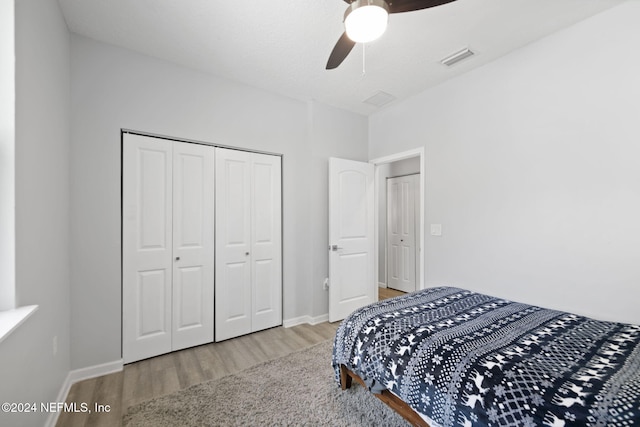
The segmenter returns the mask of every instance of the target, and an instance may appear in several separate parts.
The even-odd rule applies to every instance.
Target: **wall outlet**
[[[329,278],[325,278],[323,284],[323,288],[324,290],[328,290],[329,288]]]
[[[57,355],[58,347],[58,338],[57,336],[53,336],[52,343],[52,350],[53,356],[55,356]]]

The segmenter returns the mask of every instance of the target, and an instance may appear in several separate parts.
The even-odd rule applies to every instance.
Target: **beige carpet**
[[[388,427],[408,425],[401,417],[357,384],[343,392],[334,380],[331,364],[331,342],[327,341],[305,350],[255,366],[239,373],[193,386],[182,391],[161,397],[131,407],[123,419],[123,425],[130,427],[145,426],[349,426],[383,426]]]

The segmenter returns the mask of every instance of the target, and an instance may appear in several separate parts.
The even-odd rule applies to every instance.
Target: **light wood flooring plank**
[[[121,394],[116,391],[121,389],[123,377],[122,373],[115,373],[96,378],[95,385],[95,390],[93,399],[94,403],[89,405],[91,412],[87,420],[87,425],[99,427],[107,427],[119,425],[121,422],[121,415],[111,409],[120,405]]]
[[[68,404],[77,403],[79,406],[83,402],[93,405],[93,398],[95,390],[96,379],[89,379],[77,383],[72,386],[67,397],[66,402]],[[82,412],[61,412],[58,418],[58,426],[72,427],[90,425],[88,422],[89,414]]]
[[[205,379],[199,364],[194,358],[194,352],[192,351],[186,352],[184,351],[174,352],[178,376],[178,378],[181,388],[185,388],[193,384],[203,382]]]
[[[210,346],[200,346],[193,349],[197,359],[199,361],[203,374],[207,381],[226,375],[226,368],[225,370],[223,364],[218,354],[210,350]]]
[[[381,300],[391,298],[397,296],[403,295],[406,293],[401,291],[389,288],[384,288],[380,287],[379,290],[379,300]]]

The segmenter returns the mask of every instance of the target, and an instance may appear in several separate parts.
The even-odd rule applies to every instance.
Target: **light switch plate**
[[[430,231],[432,236],[441,236],[442,234],[442,225],[440,224],[431,224],[430,227]]]

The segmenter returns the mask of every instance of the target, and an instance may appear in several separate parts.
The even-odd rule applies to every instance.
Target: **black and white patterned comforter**
[[[343,364],[361,377],[375,391],[387,389],[398,396],[426,419],[441,426],[623,426],[640,425],[640,326],[636,325],[599,321],[567,313],[509,301],[457,288],[432,288],[370,305],[356,311],[343,321],[336,333],[332,362],[339,382],[339,365]]]

